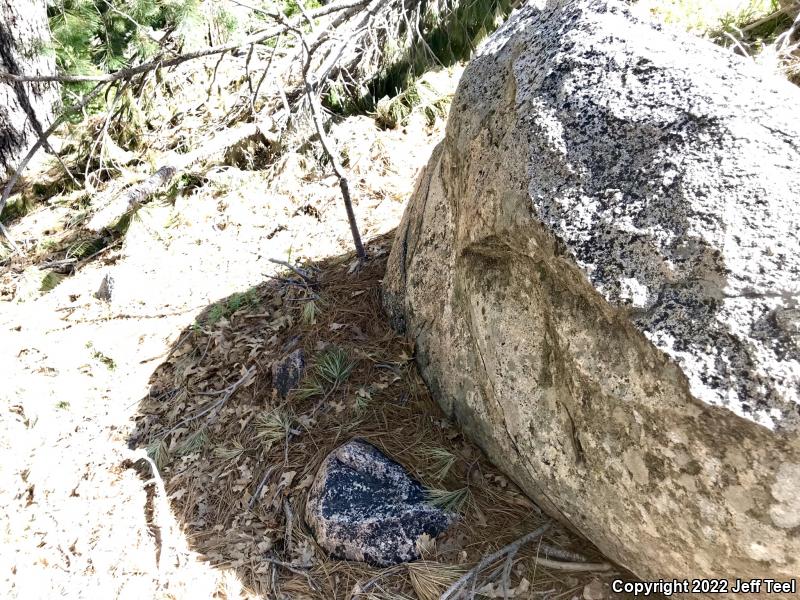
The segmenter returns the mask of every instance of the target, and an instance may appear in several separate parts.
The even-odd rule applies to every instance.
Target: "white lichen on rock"
[[[767,426],[797,427],[800,404],[800,341],[797,310],[800,291],[800,169],[800,136],[794,103],[785,100],[798,93],[789,84],[742,65],[739,59],[719,51],[677,52],[672,37],[656,34],[654,25],[630,19],[621,37],[619,8],[598,10],[577,29],[573,25],[580,11],[564,2],[554,2],[547,12],[527,7],[483,49],[484,54],[507,51],[503,44],[516,44],[513,32],[522,24],[537,31],[528,48],[513,64],[518,122],[527,129],[529,194],[536,214],[564,243],[595,286],[611,304],[634,307],[633,321],[647,337],[680,364],[696,397]],[[698,77],[698,73],[720,73],[727,70],[725,77]],[[782,322],[777,316],[787,310],[794,316]],[[551,10],[561,10],[562,19],[550,19]]]

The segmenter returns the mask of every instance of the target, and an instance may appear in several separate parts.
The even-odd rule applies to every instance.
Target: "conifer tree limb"
[[[112,73],[101,75],[29,75],[23,74],[17,75],[4,71],[0,71],[0,80],[19,83],[24,82],[49,82],[72,83],[90,82],[99,83],[109,83],[130,78],[137,75],[158,69],[176,66],[185,62],[238,49],[249,45],[261,43],[277,36],[286,31],[286,25],[257,32],[240,41],[214,46],[168,58],[160,57],[137,66],[121,69]],[[361,7],[368,4],[369,0],[343,0],[343,1],[318,8],[307,12],[307,17],[316,18],[344,10]],[[303,16],[286,24],[295,26],[307,18]]]

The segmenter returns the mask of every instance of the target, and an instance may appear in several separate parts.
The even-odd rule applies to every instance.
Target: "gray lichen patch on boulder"
[[[387,566],[420,558],[416,541],[423,535],[435,537],[447,529],[453,520],[453,516],[427,503],[424,488],[407,474],[402,467],[371,445],[359,440],[354,440],[333,451],[321,465],[310,491],[306,506],[306,519],[321,547],[337,558],[367,562],[379,566]]]
[[[633,18],[617,2],[560,2],[540,13],[528,7],[487,45],[473,71],[484,70],[483,77],[465,77],[460,93],[462,106],[474,104],[489,86],[500,89],[513,79],[516,124],[525,135],[519,141],[532,213],[561,241],[596,289],[611,305],[628,308],[633,323],[660,349],[681,366],[695,397],[767,426],[800,427],[800,341],[797,310],[800,291],[800,210],[797,190],[800,185],[800,129],[794,108],[800,95],[794,86],[750,67],[738,57],[700,41],[677,39]],[[482,124],[472,119],[463,122],[459,135],[486,136]],[[524,24],[527,33],[513,33]],[[524,38],[525,52],[516,49]]]
[[[453,101],[446,136],[419,179],[397,235],[384,281],[385,304],[392,322],[416,341],[418,366],[445,411],[545,510],[583,533],[606,554],[644,579],[727,576],[788,578],[800,576],[796,470],[800,460],[800,310],[800,121],[795,117],[800,91],[705,41],[664,31],[633,16],[627,3],[610,0],[553,0],[527,4],[487,41],[465,71]]]

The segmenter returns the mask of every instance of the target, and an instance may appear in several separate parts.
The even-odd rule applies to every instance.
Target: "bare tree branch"
[[[335,152],[331,150],[332,146],[326,134],[317,104],[317,100],[307,76],[312,55],[304,35],[299,29],[286,24],[287,28],[299,38],[307,55],[306,61],[302,71],[302,75],[306,94],[316,131],[320,140],[321,146],[331,162],[335,174],[338,179],[343,200],[356,252],[358,259],[362,261],[367,258],[358,227],[352,205],[348,181],[338,157]]]
[[[160,58],[132,67],[123,69],[104,75],[17,75],[0,70],[0,80],[15,82],[50,82],[73,83],[85,82],[108,83],[129,78],[156,69],[172,67],[188,61],[233,50],[253,44],[261,43],[286,31],[286,26],[282,26],[255,33],[240,41],[211,47],[183,54],[166,59]],[[323,16],[347,9],[360,7],[368,4],[368,0],[344,0],[344,1],[328,5],[308,12],[308,17],[315,18]],[[307,17],[302,16],[291,21],[293,27]]]

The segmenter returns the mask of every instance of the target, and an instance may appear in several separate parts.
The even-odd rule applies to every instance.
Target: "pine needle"
[[[226,460],[235,460],[243,454],[245,450],[244,446],[237,440],[233,440],[231,447],[216,447],[213,452],[216,457]]]
[[[320,378],[332,385],[338,385],[344,382],[348,378],[354,367],[355,363],[351,361],[346,351],[338,347],[334,347],[324,352],[317,365],[316,370]]]
[[[438,480],[442,480],[446,477],[456,461],[456,456],[452,453],[443,448],[437,447],[426,448],[422,453],[431,462],[432,476]]]
[[[451,491],[432,488],[426,490],[426,499],[430,504],[448,512],[455,513],[463,513],[471,501],[471,494],[467,487]]]
[[[169,459],[169,451],[166,442],[163,438],[159,438],[152,441],[147,447],[146,451],[151,460],[155,463],[158,469],[162,469],[167,463]]]
[[[321,396],[325,394],[325,387],[315,378],[313,378],[300,388],[296,390],[295,395],[297,398],[302,400],[317,396]]]
[[[464,573],[463,569],[454,565],[448,565],[432,561],[418,561],[407,565],[410,580],[415,592],[420,600],[438,600],[441,594]]]
[[[263,413],[257,417],[255,421],[256,435],[268,448],[277,443],[285,440],[291,429],[292,419],[287,413],[278,410],[267,413]]]
[[[193,453],[198,452],[208,444],[208,436],[206,428],[202,427],[191,434],[182,442],[178,448],[177,453],[178,456],[185,456]]]

